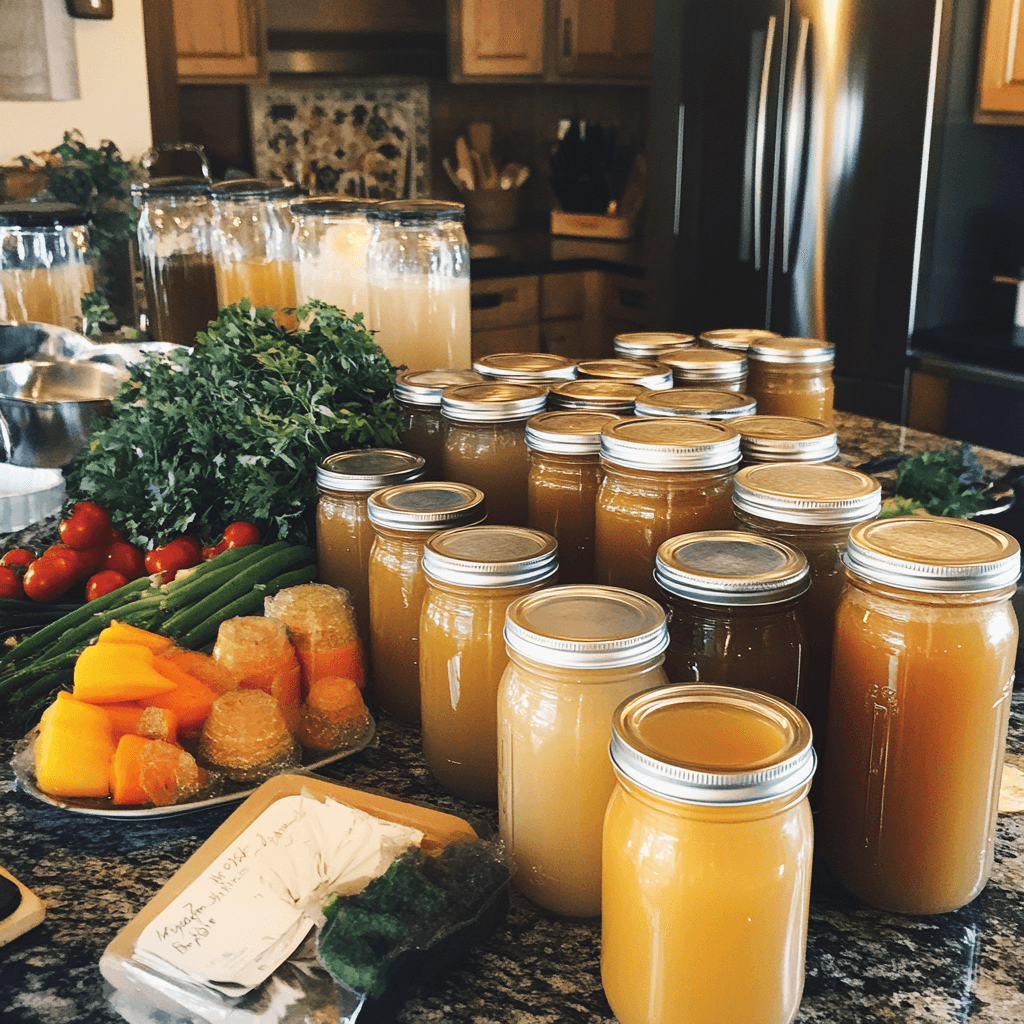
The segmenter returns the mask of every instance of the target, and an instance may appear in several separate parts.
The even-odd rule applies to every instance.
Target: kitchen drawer
[[[587,297],[586,276],[584,272],[572,273],[546,274],[540,280],[540,316],[542,320],[573,317],[582,317],[587,307]]]
[[[591,351],[592,347],[587,345],[583,322],[579,319],[545,321],[540,328],[543,351],[576,359],[594,358],[596,353]]]
[[[506,352],[532,352],[540,350],[540,333],[538,324],[535,322],[511,327],[497,328],[489,330],[473,330],[471,338],[472,345],[471,349],[473,360],[485,355]]]
[[[471,324],[473,332],[537,323],[539,280],[537,276],[524,276],[473,281],[471,285]]]
[[[643,279],[609,274],[606,279],[605,314],[609,320],[627,321],[634,325],[631,330],[643,331],[648,322],[646,309],[647,305],[646,284]]]

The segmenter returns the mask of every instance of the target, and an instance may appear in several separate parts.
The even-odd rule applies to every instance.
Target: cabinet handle
[[[502,304],[504,297],[503,292],[494,292],[490,293],[476,294],[471,295],[471,310],[479,310],[496,308]]]
[[[572,36],[572,18],[565,18],[563,22],[563,56],[567,57],[571,56],[573,51]]]

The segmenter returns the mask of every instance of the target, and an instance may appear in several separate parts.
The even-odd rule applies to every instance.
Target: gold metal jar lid
[[[440,582],[470,588],[492,589],[537,583],[549,578],[558,571],[557,541],[546,533],[528,528],[494,525],[480,525],[451,529],[435,534],[426,542],[421,563],[425,576]]]
[[[624,413],[632,413],[636,397],[649,390],[640,385],[599,380],[574,380],[553,385],[548,394],[548,403],[551,408],[585,409]]]
[[[810,584],[809,565],[803,553],[777,540],[739,531],[720,530],[696,532],[671,538],[660,545],[657,553],[654,574],[655,581],[667,592],[681,598],[713,605],[764,606],[788,601],[805,593]]]
[[[732,424],[741,436],[741,453],[748,462],[828,462],[839,455],[838,433],[835,428],[821,421],[806,418],[768,415],[753,415],[736,421]]]
[[[689,388],[674,388],[667,391],[648,392],[636,398],[635,411],[637,416],[683,416],[693,418],[731,421],[740,417],[748,417],[756,413],[756,400],[750,396],[742,393],[720,390]]]
[[[444,529],[479,524],[486,518],[485,494],[477,488],[462,483],[421,481],[383,488],[372,493],[367,502],[368,516],[372,525],[412,532],[434,532]]]
[[[833,364],[835,356],[835,347],[830,343],[817,339],[790,337],[765,339],[750,345],[747,351],[748,358],[753,362],[780,364]]]
[[[691,381],[706,382],[727,380],[732,381],[744,379],[747,371],[747,360],[745,355],[739,352],[720,349],[695,347],[662,354],[660,359],[671,367],[676,381]]]
[[[741,352],[745,352],[751,344],[763,339],[776,338],[781,336],[776,332],[760,329],[717,329],[704,332],[699,335],[700,342],[711,347]]]
[[[602,430],[600,454],[606,461],[628,468],[658,472],[716,469],[735,465],[739,460],[739,435],[731,427],[717,421],[688,419],[683,417],[647,417],[624,419]]]
[[[655,795],[677,802],[705,805],[739,805],[763,802],[792,794],[812,780],[816,762],[810,724],[797,708],[770,695],[737,688],[694,684],[654,688],[623,701],[613,716],[610,755],[613,766],[623,777]]]
[[[344,451],[327,456],[317,465],[316,476],[317,487],[323,491],[352,492],[371,492],[386,486],[414,481],[423,476],[425,469],[424,457],[396,449],[362,449]]]
[[[545,453],[575,455],[595,454],[599,453],[601,431],[606,426],[624,418],[614,413],[582,410],[552,410],[535,415],[527,421],[525,433],[526,444],[531,449]]]
[[[440,410],[442,417],[459,422],[511,422],[525,419],[545,409],[547,389],[539,385],[507,382],[485,382],[445,388],[442,394]]]
[[[508,651],[553,667],[589,670],[611,669],[641,664],[663,653],[669,642],[666,614],[656,601],[628,590],[598,585],[570,585],[550,588],[522,597],[511,604],[506,613],[504,636]]]
[[[484,376],[476,371],[467,369],[449,369],[441,368],[428,370],[406,370],[397,374],[393,392],[395,398],[408,404],[440,407],[442,391],[447,387],[486,382]]]
[[[787,523],[817,525],[845,525],[876,517],[881,508],[881,488],[877,480],[859,471],[832,464],[769,463],[741,468],[734,478],[733,504],[736,509],[767,519]]]
[[[996,528],[971,520],[924,516],[902,516],[862,523],[852,528],[843,560],[850,572],[867,580],[912,591],[936,593],[974,593],[1011,586],[1020,577],[1020,546],[1015,538]]]
[[[575,360],[552,353],[534,352],[511,352],[509,353],[497,353],[483,356],[474,361],[472,368],[487,378],[522,383],[547,383],[575,379],[577,373]]]
[[[671,367],[654,359],[620,359],[583,360],[577,364],[577,374],[580,379],[606,380],[636,384],[651,390],[660,390],[671,389],[673,382],[673,373]]]
[[[636,332],[616,335],[613,340],[614,352],[616,356],[629,359],[657,359],[660,353],[696,344],[696,338],[690,334],[665,332]]]

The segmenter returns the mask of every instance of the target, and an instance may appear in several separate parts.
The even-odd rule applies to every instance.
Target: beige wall
[[[113,140],[126,158],[136,158],[152,144],[141,0],[116,0],[113,20],[75,20],[81,100],[60,102],[0,102],[0,164],[11,164],[18,155],[52,148],[59,143],[65,130],[75,128],[81,129],[89,146],[97,146],[104,138]]]

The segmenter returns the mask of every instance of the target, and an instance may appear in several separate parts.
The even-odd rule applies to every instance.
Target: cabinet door
[[[572,77],[619,77],[642,78],[650,76],[655,0],[558,0],[558,26],[557,57],[559,74]]]
[[[982,49],[979,67],[980,77],[975,120],[981,122],[1024,122],[1024,21],[1019,17],[1019,0],[989,0],[982,41]]]
[[[180,81],[259,81],[265,76],[264,58],[265,48],[263,36],[263,0],[173,0],[178,75]]]
[[[463,0],[453,6],[452,36],[457,31],[461,40],[461,61],[457,61],[455,70],[465,76],[506,76],[539,75],[543,73],[544,0]]]

